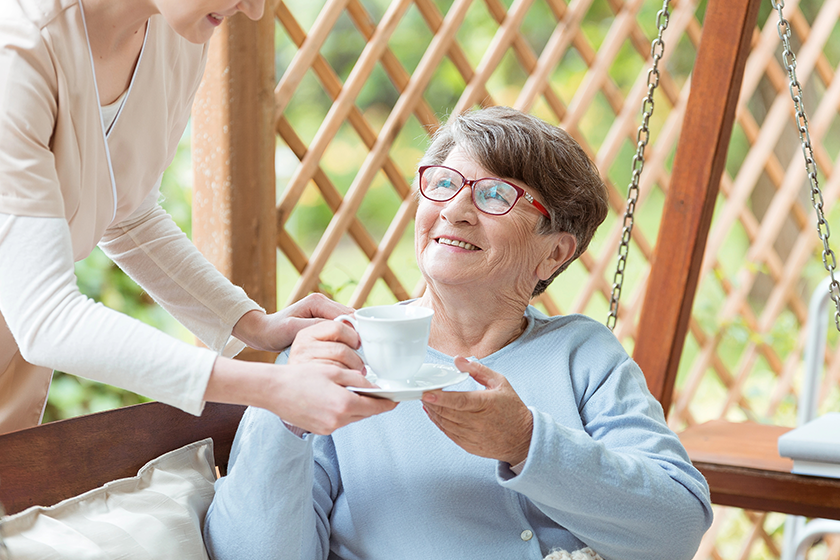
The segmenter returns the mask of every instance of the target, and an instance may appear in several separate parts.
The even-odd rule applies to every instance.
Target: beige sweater
[[[81,2],[73,0],[0,0],[0,175],[0,213],[7,215],[0,224],[0,429],[0,433],[35,425],[40,418],[53,367],[130,389],[196,413],[201,410],[201,399],[216,353],[197,349],[168,337],[143,324],[95,305],[77,292],[72,263],[85,258],[102,239],[146,272],[168,264],[194,287],[192,293],[211,299],[209,308],[193,307],[188,313],[214,341],[227,338],[232,325],[251,304],[241,292],[233,298],[238,303],[207,323],[208,312],[231,299],[215,297],[221,292],[233,294],[233,287],[196,269],[187,274],[178,260],[190,253],[183,263],[197,262],[173,230],[168,230],[165,253],[159,251],[163,244],[141,241],[135,234],[145,235],[147,224],[161,224],[156,215],[143,215],[152,210],[158,194],[155,186],[173,158],[189,118],[194,95],[202,76],[208,45],[194,45],[175,32],[159,14],[149,19],[144,44],[127,91],[112,122],[104,123]],[[162,291],[143,285],[158,300],[173,300],[176,311],[187,300],[183,282],[174,281]],[[173,278],[158,268],[163,281]]]

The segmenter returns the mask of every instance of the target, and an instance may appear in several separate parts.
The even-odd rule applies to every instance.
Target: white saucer
[[[459,371],[453,366],[425,363],[410,381],[406,382],[383,379],[378,379],[368,367],[366,377],[371,383],[377,384],[379,388],[346,387],[357,393],[391,400],[395,402],[420,399],[424,392],[443,388],[460,382],[469,377],[468,373]]]

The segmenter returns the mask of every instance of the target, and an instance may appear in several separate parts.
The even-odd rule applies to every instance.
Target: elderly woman
[[[415,235],[416,258],[428,288],[420,299],[403,303],[435,309],[426,362],[454,365],[471,376],[450,388],[424,393],[421,402],[403,402],[394,410],[344,427],[329,435],[304,434],[265,410],[249,409],[242,421],[233,448],[228,476],[217,481],[217,494],[205,521],[205,539],[212,558],[355,559],[541,559],[556,549],[571,551],[589,547],[606,559],[691,559],[712,519],[707,485],[667,426],[660,405],[648,392],[643,374],[606,327],[582,315],[546,317],[528,303],[583,251],[607,213],[607,194],[593,164],[565,131],[509,108],[488,108],[453,117],[438,132],[420,166]],[[318,361],[362,369],[356,332],[343,323],[325,322],[301,331],[287,354],[290,363]]]

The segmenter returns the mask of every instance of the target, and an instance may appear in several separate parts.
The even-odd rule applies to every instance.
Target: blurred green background
[[[98,250],[75,266],[80,290],[91,298],[191,343],[193,337]],[[55,373],[44,421],[50,421],[145,401],[138,395],[77,377]],[[725,362],[737,363],[746,345],[757,335],[741,320],[719,326],[716,315],[727,295],[713,282],[700,285],[694,310],[705,332],[721,332],[725,342],[720,351]],[[186,130],[172,166],[166,171],[162,184],[163,206],[189,236],[191,232],[191,188],[190,131]],[[305,76],[284,113],[299,136],[307,143],[314,137],[332,102],[311,72]],[[309,184],[285,227],[307,253],[313,250],[332,215],[316,188]],[[320,165],[341,192],[345,193],[367,151],[353,130],[345,125],[329,146]],[[356,246],[349,242],[336,251],[322,275],[322,289],[337,300],[347,303],[368,261]],[[341,80],[346,80],[366,43],[345,12],[320,51]],[[401,201],[382,174],[377,176],[357,215],[374,238],[381,239]],[[399,94],[382,68],[376,68],[355,102],[373,128],[382,127]],[[417,66],[423,51],[415,45],[426,44],[432,35],[415,10],[407,13],[388,45],[408,72]],[[424,98],[439,117],[444,119],[465,87],[462,76],[446,59],[437,69]],[[499,27],[479,8],[470,11],[456,38],[475,68]],[[410,178],[427,143],[427,133],[413,116],[396,138],[390,155]],[[514,104],[526,77],[516,58],[508,53],[487,85],[498,104]],[[584,79],[589,66],[572,51],[558,65],[551,84],[567,103]],[[579,125],[589,144],[600,146],[614,118],[606,99],[599,95]],[[583,33],[596,49],[602,44],[615,17],[606,0],[595,0],[581,23]],[[554,19],[546,5],[536,3],[522,23],[523,35],[537,53],[543,48],[554,28],[544,23]],[[624,46],[609,75],[625,95],[646,63],[636,50]],[[388,263],[410,292],[419,279],[409,230]],[[725,274],[736,273],[751,242],[743,228],[734,227],[719,258]],[[686,40],[669,44],[668,72],[680,86],[688,78],[696,51]],[[782,359],[794,349],[800,326],[790,312],[774,326],[770,341]],[[637,212],[638,227],[654,240],[663,201],[662,192],[656,188]],[[296,157],[280,140],[276,154],[277,192],[280,197],[298,162]],[[616,164],[602,171],[620,189],[629,183],[632,144],[626,144]],[[284,305],[298,274],[284,256],[278,252],[278,305]],[[276,34],[276,74],[279,78],[298,50],[278,24]],[[728,171],[735,173],[750,144],[736,126],[728,159]],[[305,28],[317,17],[324,2],[286,2]],[[725,397],[726,388],[710,378],[697,389],[698,401],[716,402]],[[645,260],[631,247],[624,294],[640,278]],[[803,291],[811,290],[826,273],[817,254],[805,269]],[[638,19],[647,36],[654,36],[658,3],[645,2]],[[574,290],[563,290],[557,281],[549,290],[562,309],[570,309],[577,294]],[[577,261],[563,275],[565,285],[582,285],[589,272]],[[792,395],[777,412],[776,423],[792,424],[796,413]],[[609,302],[595,297],[584,311],[599,320],[605,320]],[[380,280],[367,304],[393,302],[394,297]],[[660,102],[650,126],[655,138],[670,108]],[[388,0],[365,1],[374,21],[378,21],[389,5]],[[606,227],[602,227],[590,246],[595,255],[603,251]],[[680,370],[682,375],[697,349],[688,341]],[[820,6],[818,0],[807,0],[800,5],[810,19]],[[826,48],[832,61],[840,58],[840,40],[829,42]],[[840,150],[840,134],[824,140],[830,154]],[[548,108],[538,102],[532,112],[555,121]],[[769,5],[762,5],[759,20],[762,25],[771,12]],[[829,223],[840,223],[840,208],[830,211]],[[768,367],[766,384],[776,382]],[[441,1],[439,10],[446,12],[449,1]],[[766,395],[767,387],[755,389],[756,395]],[[699,18],[705,9],[702,1],[697,10]],[[716,407],[709,407],[708,416],[716,415]]]

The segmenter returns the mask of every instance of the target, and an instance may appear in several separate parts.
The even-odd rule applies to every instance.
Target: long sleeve
[[[245,347],[241,342],[230,337],[234,325],[246,312],[262,308],[246,296],[242,289],[232,284],[207,261],[167,213],[156,203],[157,193],[157,188],[136,213],[127,220],[108,229],[99,245],[102,251],[152,296],[155,300],[210,348],[230,357]]]
[[[203,407],[203,395],[217,354],[211,350],[196,347],[176,339],[152,327],[97,303],[83,295],[77,288],[68,226],[64,218],[36,218],[0,214],[0,262],[2,266],[0,277],[0,310],[25,359],[31,363],[121,387],[199,415]]]
[[[333,477],[337,477],[337,468],[326,469],[314,461],[311,439],[301,439],[288,430],[281,419],[266,410],[250,407],[243,417],[233,444],[227,475],[216,482],[216,494],[205,519],[204,536],[209,556],[215,560],[254,558],[265,560],[325,559],[329,551],[330,513],[338,485]]]
[[[604,558],[673,560],[692,557],[712,517],[707,487],[702,477],[691,464],[676,436],[666,426],[659,405],[649,395],[638,367],[628,358],[612,371],[585,401],[580,412],[583,428],[577,429],[560,424],[548,414],[532,408],[534,426],[529,456],[520,475],[516,476],[504,465],[498,465],[497,473],[500,484],[529,498],[541,512],[601,554]]]

